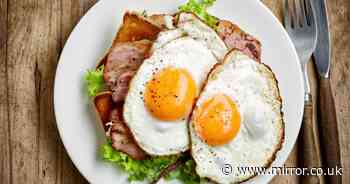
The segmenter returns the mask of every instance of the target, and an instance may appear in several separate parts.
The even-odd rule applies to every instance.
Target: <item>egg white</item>
[[[193,117],[190,122],[191,153],[197,165],[196,170],[201,177],[205,177],[217,182],[225,184],[241,182],[255,175],[252,173],[239,173],[237,167],[261,167],[268,166],[272,161],[283,140],[284,130],[283,119],[281,111],[281,99],[279,94],[278,85],[271,70],[266,65],[259,63],[236,51],[232,51],[226,58],[223,64],[215,68],[209,76],[208,81],[197,102],[193,115],[196,116],[196,109],[203,104],[203,102],[217,94],[224,94],[230,97],[236,104],[241,116],[240,130],[236,137],[226,144],[221,146],[211,146],[207,144],[200,138],[195,129]],[[232,166],[233,172],[227,175],[221,172],[226,163]]]
[[[154,42],[151,49],[151,52],[153,52],[169,42],[184,36],[187,36],[185,32],[181,29],[173,29],[169,30],[163,31],[159,33],[157,38]]]

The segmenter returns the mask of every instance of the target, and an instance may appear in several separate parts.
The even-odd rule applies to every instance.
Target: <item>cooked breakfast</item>
[[[198,183],[202,181],[218,183],[240,183],[255,176],[251,173],[239,173],[235,168],[244,166],[261,167],[269,167],[274,160],[276,154],[281,148],[284,138],[284,128],[281,98],[277,81],[272,70],[265,64],[261,56],[261,44],[255,37],[246,33],[231,21],[222,20],[207,13],[206,9],[213,4],[215,0],[201,1],[191,0],[179,8],[179,12],[171,14],[157,14],[149,15],[144,12],[126,12],[112,45],[103,58],[99,61],[95,70],[88,71],[85,77],[89,94],[93,99],[93,103],[106,135],[107,143],[103,145],[101,150],[103,159],[116,165],[127,173],[130,181],[146,181],[153,184],[162,178],[168,180],[176,179],[186,183]],[[233,174],[226,175],[221,171],[225,164],[233,165]]]

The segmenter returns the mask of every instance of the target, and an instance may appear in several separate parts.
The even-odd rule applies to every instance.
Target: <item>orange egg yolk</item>
[[[146,106],[153,116],[161,120],[170,121],[176,120],[187,117],[190,113],[192,109],[196,96],[196,86],[195,82],[192,77],[187,71],[183,69],[171,68],[165,68],[165,69],[153,75],[153,78],[147,83],[144,98]]]
[[[217,146],[225,144],[231,141],[237,134],[240,128],[240,115],[236,105],[231,98],[223,94],[219,94],[207,100],[198,108],[194,114],[194,123],[196,132],[199,134],[200,138],[208,144],[213,146]]]

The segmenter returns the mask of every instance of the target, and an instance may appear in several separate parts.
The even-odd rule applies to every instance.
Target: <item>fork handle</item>
[[[322,151],[322,156],[324,163],[325,168],[334,168],[334,174],[336,174],[336,168],[341,168],[340,150],[339,137],[338,131],[336,114],[335,105],[329,78],[319,77],[319,94],[318,99],[319,103],[318,108],[319,126],[320,140],[322,143],[321,149]],[[327,176],[328,183],[337,184],[341,184],[342,180],[341,175],[334,175],[332,176]]]
[[[317,168],[321,167],[321,157],[319,152],[319,148],[317,142],[317,137],[316,130],[317,127],[313,120],[313,107],[311,94],[306,94],[308,100],[305,102],[303,120],[301,130],[299,138],[299,163],[300,167],[305,168],[313,168],[317,167]],[[314,175],[312,176],[310,175],[308,176],[305,175],[300,177],[300,184],[319,184],[324,180],[322,175],[318,176]]]

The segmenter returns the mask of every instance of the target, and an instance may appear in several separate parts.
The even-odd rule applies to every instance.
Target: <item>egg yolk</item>
[[[240,115],[236,105],[231,98],[223,94],[219,94],[207,100],[198,108],[194,114],[194,121],[195,129],[199,136],[204,141],[208,144],[213,146],[217,146],[225,144],[231,141],[237,134],[240,128]]]
[[[153,116],[161,120],[170,121],[176,120],[187,117],[190,113],[192,109],[196,95],[196,86],[195,82],[192,77],[187,71],[183,69],[173,68],[166,68],[154,74],[152,79],[147,83],[144,98],[146,106]]]

